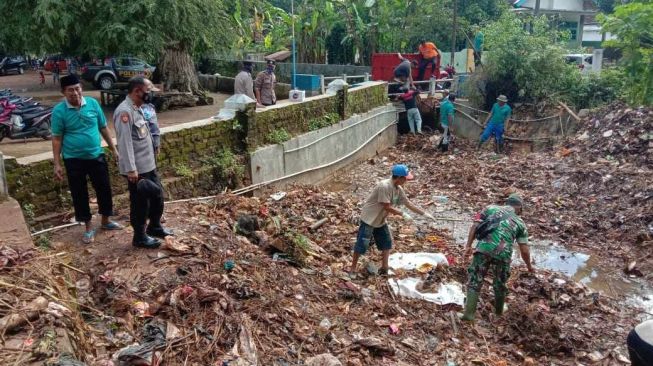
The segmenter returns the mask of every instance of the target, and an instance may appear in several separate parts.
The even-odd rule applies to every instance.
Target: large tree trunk
[[[159,66],[161,70],[162,81],[164,84],[164,89],[168,91],[189,92],[195,94],[200,94],[199,82],[192,59],[186,48],[178,44],[170,44],[165,47],[162,56],[161,61]]]
[[[213,104],[212,100],[200,86],[194,63],[187,49],[183,45],[177,44],[169,44],[164,49],[159,66],[161,78],[165,92],[173,92],[178,99],[180,93],[188,93],[197,97],[197,104],[202,105],[209,104]],[[188,97],[181,103],[177,103],[173,100],[168,101],[168,106],[172,108],[176,106],[188,106]],[[166,100],[166,93],[162,97]]]

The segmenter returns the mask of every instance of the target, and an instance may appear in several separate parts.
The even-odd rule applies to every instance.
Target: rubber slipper
[[[85,232],[82,239],[83,243],[88,244],[94,242],[95,236],[95,231],[94,229],[86,232]]]
[[[105,224],[104,224],[100,227],[104,230],[122,230],[123,228],[123,226],[115,222],[111,221],[109,223]]]

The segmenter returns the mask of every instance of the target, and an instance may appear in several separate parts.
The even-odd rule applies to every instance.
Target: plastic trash
[[[118,365],[125,366],[150,365],[157,365],[161,362],[160,357],[161,351],[166,345],[166,333],[164,329],[164,325],[157,322],[150,322],[144,326],[142,331],[143,343],[126,347],[114,354],[114,358]]]
[[[282,199],[286,196],[287,193],[283,191],[282,191],[275,193],[269,196],[276,201],[278,201]]]
[[[439,195],[440,196],[435,196],[433,197],[434,201],[438,203],[443,204],[447,203],[449,200],[447,196]]]
[[[398,325],[394,324],[390,324],[389,327],[389,333],[393,335],[398,335],[400,332]]]
[[[350,85],[343,80],[341,79],[336,79],[328,84],[326,92],[327,95],[334,95],[345,86],[346,86]]]
[[[322,330],[327,331],[332,327],[332,324],[328,318],[323,318],[320,323],[319,325]]]
[[[235,267],[235,262],[232,260],[228,260],[224,262],[223,266],[226,271],[230,271],[234,269]]]

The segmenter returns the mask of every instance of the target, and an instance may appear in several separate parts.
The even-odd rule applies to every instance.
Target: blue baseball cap
[[[412,174],[409,170],[407,166],[403,164],[397,164],[392,167],[392,175],[395,176],[402,177],[406,177],[407,180],[411,180],[414,178]]]

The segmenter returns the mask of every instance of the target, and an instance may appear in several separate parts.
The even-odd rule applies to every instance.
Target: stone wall
[[[224,147],[237,152],[244,152],[244,144],[237,128],[238,122],[234,120],[215,122],[211,120],[201,120],[184,124],[162,128],[161,147],[161,152],[157,159],[158,170],[165,176],[173,176],[177,166],[186,164],[189,168],[197,166],[201,158],[213,156]],[[27,207],[37,216],[52,212],[57,212],[71,207],[71,200],[66,181],[60,182],[53,179],[53,161],[50,153],[37,160],[31,157],[18,159],[12,158],[5,160],[9,190],[10,195],[18,201],[23,208]],[[110,152],[106,151],[110,172],[113,194],[118,195],[126,192],[126,182],[120,176],[117,170],[117,166]],[[175,183],[177,188],[168,192],[178,196],[181,192],[182,183]],[[183,177],[182,181],[200,182],[202,177]],[[89,184],[89,193],[93,191]]]
[[[354,114],[363,113],[377,107],[382,106],[388,103],[387,88],[386,83],[372,82],[366,82],[359,87],[348,89],[345,107],[344,118],[348,118]]]

